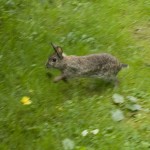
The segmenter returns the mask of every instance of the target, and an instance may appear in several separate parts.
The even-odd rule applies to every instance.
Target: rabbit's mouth
[[[46,68],[51,68],[51,65],[48,63],[45,64]]]

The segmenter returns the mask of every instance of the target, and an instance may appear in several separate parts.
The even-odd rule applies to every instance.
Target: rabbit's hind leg
[[[107,80],[108,81],[112,83],[113,83],[115,89],[117,89],[118,88],[120,83],[117,77],[118,76],[114,76],[112,77],[108,77]]]

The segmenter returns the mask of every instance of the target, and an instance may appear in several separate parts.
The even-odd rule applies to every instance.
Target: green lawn
[[[70,1],[66,0],[21,0],[2,0],[0,3],[0,150],[69,150],[69,143],[74,150],[146,150],[150,149],[150,0],[107,0],[103,1],[97,0],[93,0],[89,1],[85,0],[74,0]],[[56,70],[48,70],[44,67],[48,57],[53,51],[49,44],[51,42],[61,45],[67,55],[82,55],[105,52],[115,55],[121,62],[129,64],[130,68],[122,70],[119,74],[120,82],[119,89],[114,89],[113,85],[97,79],[72,79],[67,84],[63,82],[55,83],[51,80],[60,72]],[[114,104],[112,96],[116,93],[124,96],[124,102],[120,104]],[[135,105],[126,98],[132,96],[139,100],[135,103],[141,106],[141,110],[134,111],[131,107]],[[121,121],[116,121],[111,117],[116,110],[120,110],[124,116]],[[32,102],[30,105],[23,105],[20,100],[25,96],[29,97]],[[100,130],[95,136],[91,131],[96,129]],[[89,131],[86,136],[81,135],[84,130]],[[47,75],[50,73],[53,75],[51,78]]]

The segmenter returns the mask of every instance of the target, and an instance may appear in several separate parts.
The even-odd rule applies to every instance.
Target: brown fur
[[[70,78],[79,77],[90,77],[101,78],[109,80],[114,80],[116,85],[118,82],[117,77],[116,77],[118,73],[122,68],[122,67],[126,67],[128,65],[120,63],[115,57],[109,54],[105,53],[99,54],[95,54],[84,56],[63,56],[63,52],[61,48],[62,47],[52,45],[55,51],[55,53],[49,57],[49,58],[46,64],[47,68],[54,68],[59,69],[62,73],[62,74],[54,79],[55,83],[56,82],[60,80],[66,80]]]

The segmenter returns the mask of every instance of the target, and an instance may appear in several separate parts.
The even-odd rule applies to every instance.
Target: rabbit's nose
[[[45,64],[46,68],[50,68],[50,67],[49,63],[47,63]]]

